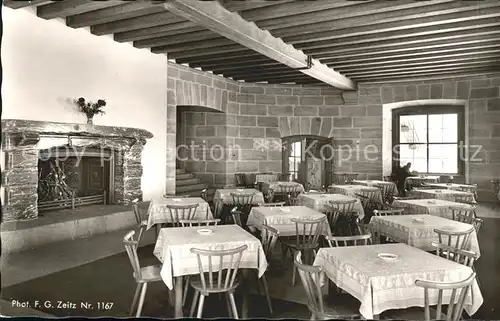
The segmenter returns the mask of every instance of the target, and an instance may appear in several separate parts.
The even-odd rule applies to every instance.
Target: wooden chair
[[[323,217],[311,220],[291,218],[291,221],[296,225],[296,233],[295,237],[281,238],[280,241],[282,245],[283,255],[284,259],[288,250],[291,252],[292,258],[296,251],[304,252],[308,261],[312,261],[313,256],[310,254],[314,254],[319,245],[319,237],[324,230],[324,225],[328,223],[326,217]],[[292,285],[295,285],[296,272],[294,267],[292,278]]]
[[[291,205],[290,204],[289,200],[292,198],[297,198],[298,194],[298,187],[296,186],[283,185],[279,184],[277,188],[274,192],[275,192],[275,196],[279,195],[280,202],[284,200],[287,204],[287,205]]]
[[[219,219],[210,219],[206,220],[179,220],[179,224],[180,223],[182,227],[191,227],[210,226],[216,226],[222,221]]]
[[[475,205],[476,203],[474,199],[474,197],[472,193],[469,193],[469,195],[456,195],[455,198],[455,202],[460,203],[472,205]]]
[[[291,174],[289,173],[279,173],[278,175],[277,173],[277,177],[276,175],[278,181],[286,181],[286,182],[290,181]]]
[[[434,232],[438,234],[438,238],[439,242],[449,246],[453,246],[458,249],[466,249],[467,246],[470,240],[471,233],[476,229],[472,226],[469,230],[458,232],[439,229],[434,229]]]
[[[443,293],[445,290],[452,291],[447,309],[446,321],[457,321],[461,320],[465,302],[467,298],[467,294],[471,291],[472,285],[476,277],[476,273],[473,272],[469,277],[462,281],[450,283],[419,280],[415,280],[415,285],[424,288],[425,316],[425,321],[436,320],[440,320],[442,319],[441,315],[443,302]],[[429,290],[435,291],[438,290],[438,301],[436,311],[436,317],[431,317],[430,308]],[[458,293],[458,299],[455,303],[457,296]]]
[[[395,192],[395,185],[391,184],[374,184],[374,187],[376,187],[380,189],[384,205],[388,205],[391,204],[395,196],[398,196]]]
[[[199,297],[197,314],[196,318],[201,318],[202,314],[205,297],[213,293],[225,293],[231,309],[228,309],[231,317],[238,320],[238,313],[235,302],[234,293],[239,284],[236,278],[243,253],[248,247],[246,244],[237,248],[226,250],[215,251],[202,249],[192,248],[190,252],[196,254],[198,262],[199,274],[199,278],[192,278],[190,282],[191,286],[195,289],[195,293],[192,304],[190,316],[193,317],[197,302]],[[225,266],[224,262],[229,262],[229,266]],[[204,265],[203,262],[209,263]]]
[[[361,201],[364,211],[367,216],[369,216],[374,212],[372,211],[376,209],[380,209],[384,206],[380,203],[378,199],[378,195],[376,190],[368,189],[362,189],[359,191],[360,192],[355,194],[357,198],[359,198]]]
[[[374,210],[373,212],[374,216],[387,216],[398,215],[402,215],[404,211],[404,209],[402,208],[391,208],[393,209],[383,210]]]
[[[476,184],[471,184],[473,185],[460,186],[459,189],[460,191],[467,192],[472,194],[475,201],[476,201],[478,197],[477,196],[477,191],[478,185]]]
[[[311,313],[310,320],[324,320],[337,319],[342,320],[359,319],[361,315],[340,315],[334,310],[325,305],[323,299],[323,295],[320,283],[320,280],[325,277],[322,267],[303,264],[301,258],[301,252],[299,251],[294,256],[294,263],[295,267],[298,271],[299,275],[308,299],[308,303],[307,305]]]
[[[474,227],[476,231],[476,235],[478,233],[483,223],[483,219],[478,218],[474,218],[473,222],[472,223],[472,224]]]
[[[171,204],[166,205],[167,213],[169,214],[171,223],[175,227],[180,227],[181,225],[179,221],[182,220],[193,220],[197,210],[199,204],[177,205]]]
[[[347,236],[324,236],[327,241],[330,247],[344,247],[349,246],[368,245],[372,243],[371,240],[371,234],[363,234],[365,235]]]
[[[467,208],[462,207],[458,206],[451,206],[449,207],[452,212],[452,216],[453,220],[469,224],[472,224],[474,220],[475,216],[475,207]]]
[[[436,255],[443,257],[447,259],[467,266],[472,268],[475,261],[479,257],[477,253],[470,251],[455,248],[455,247],[433,241],[431,244],[436,250]]]
[[[358,174],[356,173],[346,173],[342,175],[344,176],[344,183],[347,184],[352,184],[354,180],[356,180],[358,176]]]
[[[142,239],[142,235],[147,226],[147,220],[143,220],[142,217],[139,207],[139,199],[137,198],[131,201],[132,205],[132,206],[137,225],[139,228],[139,233],[137,239],[138,245]]]
[[[254,193],[232,193],[230,194],[233,200],[233,205],[236,206],[238,212],[240,216],[240,223],[243,223],[239,226],[245,227],[248,216],[253,205]],[[231,213],[234,219],[234,217],[233,213],[234,209],[234,207]]]
[[[291,197],[289,198],[287,204],[288,202],[289,206],[295,206],[302,205],[302,199],[299,197]]]
[[[260,207],[280,207],[285,206],[285,202],[275,202],[273,203],[261,203],[257,205]]]
[[[211,189],[212,193],[209,192],[209,189],[204,189],[201,191],[201,195],[200,195],[203,200],[209,204],[209,207],[213,214],[215,211],[215,206],[213,200],[213,188],[212,191]],[[207,214],[208,217],[208,212]],[[206,210],[208,211],[208,209]]]
[[[358,201],[354,199],[349,200],[331,200],[329,203],[331,207],[325,206],[326,210],[325,214],[326,214],[331,231],[336,235],[343,236],[356,235],[356,231],[358,234],[362,234],[360,229],[359,222],[358,213],[354,211],[354,207]]]
[[[272,253],[279,236],[279,231],[272,227],[265,225],[261,226],[261,241],[264,253],[269,264],[272,260]],[[272,303],[269,293],[268,289],[268,285],[266,275],[265,273],[260,280],[263,286],[270,313],[273,314]]]
[[[246,175],[242,173],[237,173],[235,174],[236,186],[239,187],[246,187]]]
[[[123,239],[124,245],[133,269],[133,276],[137,284],[133,300],[131,305],[129,314],[132,315],[138,299],[139,298],[135,317],[140,317],[146,293],[148,283],[163,281],[160,275],[161,265],[154,265],[143,267],[140,266],[137,251],[138,241],[133,238],[135,231],[132,230],[125,235]],[[139,296],[139,291],[140,293],[140,299]]]
[[[274,202],[274,198],[275,192],[273,188],[269,188],[266,194],[264,194],[265,202],[269,203],[273,203]]]

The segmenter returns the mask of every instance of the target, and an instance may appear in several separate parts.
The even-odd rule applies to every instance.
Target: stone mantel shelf
[[[139,140],[143,140],[152,138],[153,134],[147,130],[127,127],[106,126],[87,124],[67,123],[57,122],[39,121],[15,119],[7,119],[1,121],[2,128],[1,129],[4,134],[23,134],[46,135],[86,136],[89,137],[111,137],[134,138]]]

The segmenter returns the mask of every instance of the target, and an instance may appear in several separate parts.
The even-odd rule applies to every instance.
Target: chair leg
[[[139,301],[139,303],[136,314],[136,317],[140,317],[142,310],[145,297],[145,296],[147,289],[147,283],[143,283],[142,288],[141,295]]]
[[[137,302],[137,301],[141,287],[141,283],[138,283],[136,287],[136,288],[134,296],[130,309],[129,315],[132,315]]]
[[[224,293],[224,295],[228,311],[229,317],[230,318],[234,317],[233,316],[232,309],[229,297],[229,295],[226,291],[226,293]]]
[[[200,293],[200,292],[195,290],[191,307],[190,313],[190,317],[194,317],[194,314],[197,303]]]
[[[295,286],[296,280],[296,271],[297,267],[296,269],[295,265],[293,265],[293,269],[292,280],[292,286]]]
[[[197,318],[201,318],[202,317],[202,313],[204,304],[205,295],[200,295],[199,301],[197,314]]]
[[[310,319],[311,320],[316,320],[316,317],[314,313],[312,313]]]
[[[271,299],[269,293],[268,287],[267,280],[265,275],[264,275],[260,278],[262,279],[262,283],[264,290],[266,298],[271,316],[273,313],[272,304]]]
[[[185,284],[183,294],[183,298],[182,303],[184,307],[186,301],[187,295],[187,293],[189,289],[189,276],[186,276],[185,279]]]
[[[235,319],[239,319],[234,297],[234,293],[228,293],[229,298],[231,305],[233,313],[233,318]]]
[[[143,232],[145,228],[145,226],[141,225],[139,231],[137,239],[137,246],[138,248],[141,241]]]

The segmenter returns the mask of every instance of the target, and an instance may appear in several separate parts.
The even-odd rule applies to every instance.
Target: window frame
[[[401,166],[399,158],[400,146],[400,116],[406,116],[427,115],[427,138],[425,143],[415,143],[415,145],[423,145],[427,146],[426,150],[427,154],[427,171],[423,174],[437,174],[435,175],[446,174],[458,175],[460,176],[465,174],[465,162],[463,158],[465,145],[465,112],[463,107],[459,106],[425,105],[427,106],[412,106],[399,108],[392,110],[392,167],[393,173]],[[457,168],[458,173],[437,173],[429,172],[429,145],[445,145],[456,144],[454,143],[445,142],[437,143],[429,143],[429,115],[437,115],[439,114],[457,114]]]

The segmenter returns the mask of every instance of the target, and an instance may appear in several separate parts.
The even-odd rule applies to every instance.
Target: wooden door
[[[86,196],[102,194],[105,190],[108,198],[109,192],[109,171],[110,167],[109,164],[109,160],[103,160],[97,157],[89,157],[83,159],[82,178],[83,191]]]

